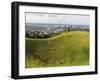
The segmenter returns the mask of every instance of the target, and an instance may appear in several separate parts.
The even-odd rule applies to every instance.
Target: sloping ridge
[[[70,66],[85,65],[89,64],[89,33],[87,32],[83,32],[75,31],[77,32],[72,32],[62,33],[61,35],[54,37],[46,39],[26,39],[26,67],[30,68],[33,67],[39,67],[56,66]]]

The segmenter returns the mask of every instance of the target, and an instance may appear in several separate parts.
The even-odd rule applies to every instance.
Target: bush
[[[46,32],[46,34],[42,32],[38,32],[34,33],[31,32],[27,32],[26,35],[27,38],[48,38],[53,37],[57,35],[61,34],[61,32],[53,33],[49,33],[47,34]]]

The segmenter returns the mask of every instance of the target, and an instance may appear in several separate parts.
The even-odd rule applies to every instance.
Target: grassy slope
[[[89,64],[89,33],[87,32],[82,32],[76,31],[78,32],[70,32],[64,33],[55,37],[50,38],[46,39],[27,39],[26,37],[26,63],[25,67],[27,68],[40,67],[57,66],[68,66],[85,65]]]

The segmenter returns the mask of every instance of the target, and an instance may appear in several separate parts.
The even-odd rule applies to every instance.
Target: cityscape
[[[89,32],[89,25],[77,25],[63,24],[49,24],[45,23],[47,24],[41,23],[27,23],[25,24],[26,36],[30,35],[31,36],[35,34],[36,35],[43,36],[44,35],[48,35],[54,33],[60,33],[66,31],[85,31]]]

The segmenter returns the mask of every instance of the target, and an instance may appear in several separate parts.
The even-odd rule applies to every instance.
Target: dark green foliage
[[[26,35],[27,38],[48,38],[56,36],[60,34],[61,34],[61,32],[53,33],[45,34],[43,33],[39,33],[27,32]]]

